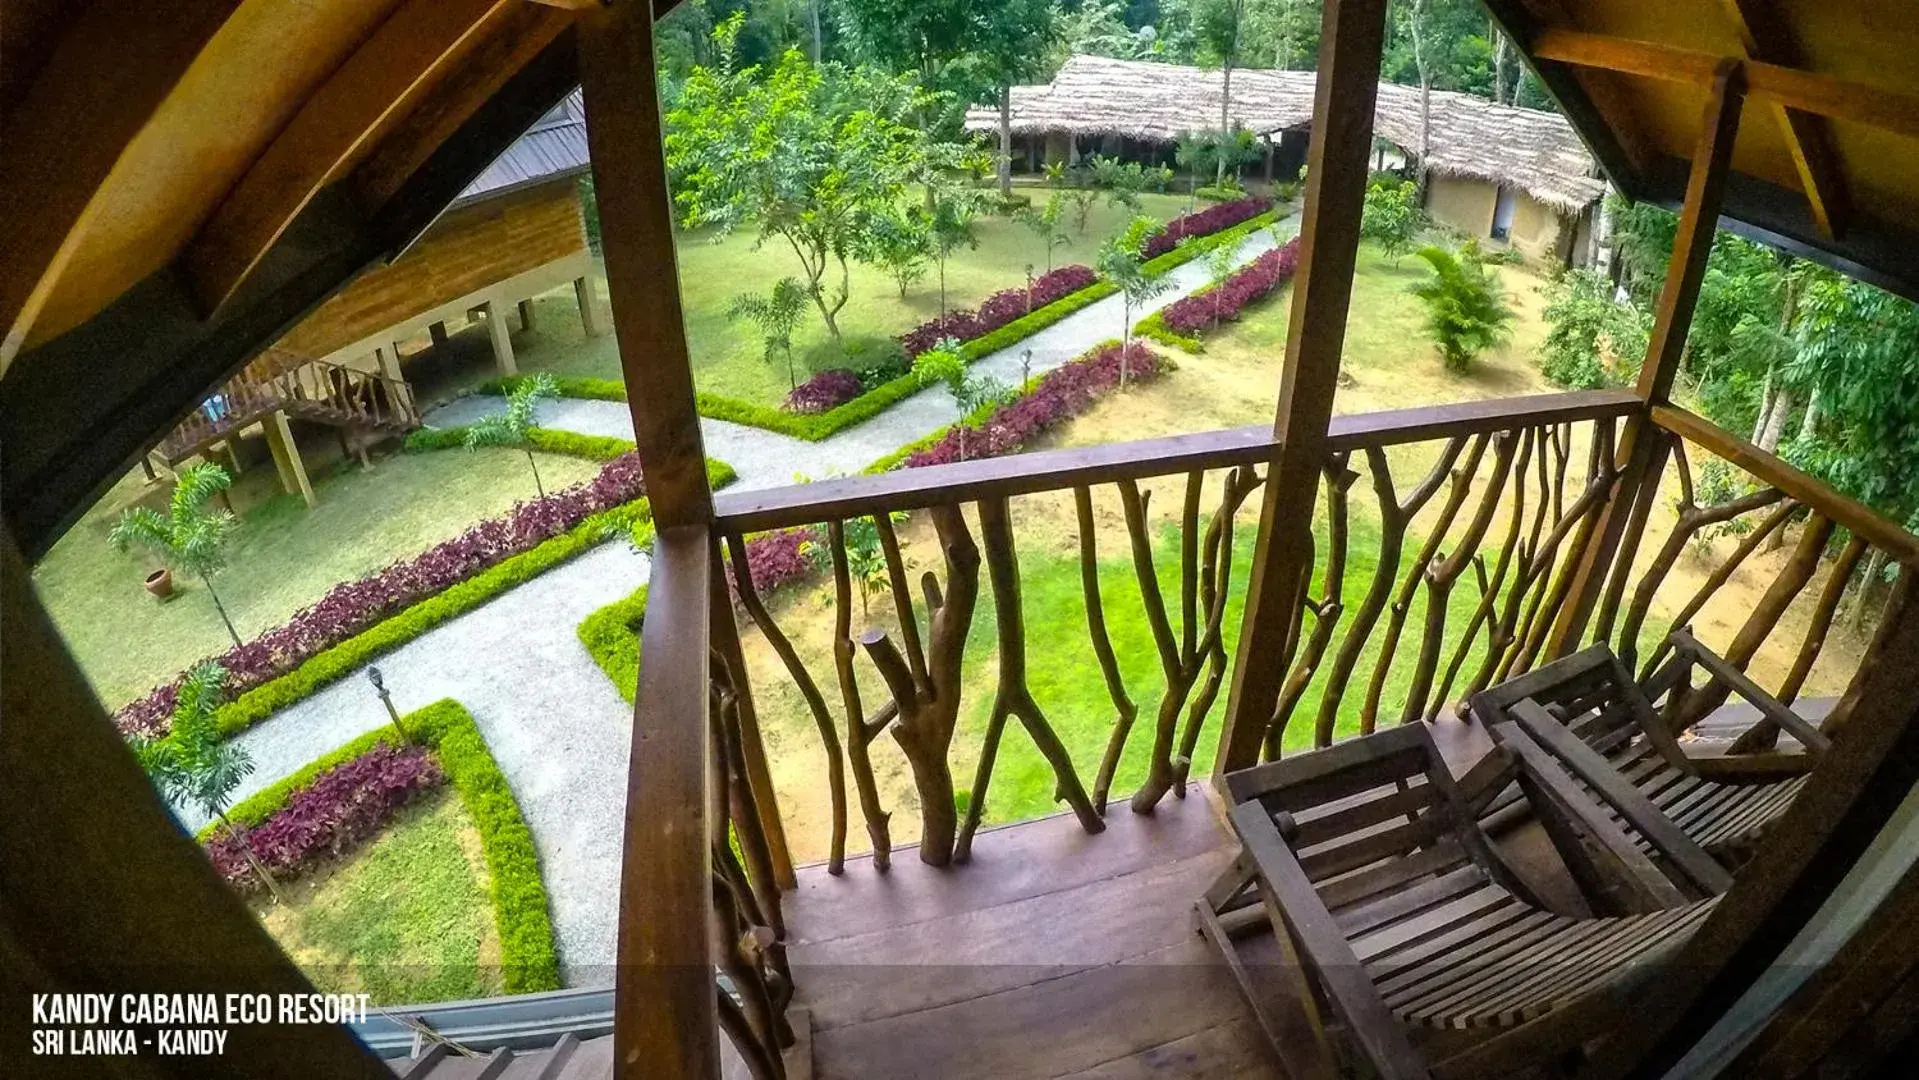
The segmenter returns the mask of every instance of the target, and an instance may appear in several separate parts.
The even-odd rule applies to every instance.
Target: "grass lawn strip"
[[[468,711],[455,700],[444,699],[403,716],[400,723],[415,742],[432,749],[478,828],[490,878],[490,891],[500,938],[503,985],[508,994],[559,988],[560,980],[547,899],[532,838],[511,790]],[[388,725],[360,736],[235,804],[227,814],[248,827],[259,825],[285,806],[290,797],[329,770],[364,755],[378,745],[400,746],[399,734]],[[203,843],[215,828],[209,824],[196,835]]]

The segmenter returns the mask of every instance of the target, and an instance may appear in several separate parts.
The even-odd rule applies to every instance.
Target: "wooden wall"
[[[498,282],[587,249],[575,180],[567,178],[448,212],[414,247],[392,264],[370,270],[325,303],[278,343],[283,347],[313,357],[323,357],[400,322]]]

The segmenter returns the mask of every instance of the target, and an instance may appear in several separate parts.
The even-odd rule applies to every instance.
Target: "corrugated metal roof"
[[[460,194],[455,205],[468,203],[556,178],[585,172],[589,162],[582,93],[576,88],[562,102],[533,125]]]

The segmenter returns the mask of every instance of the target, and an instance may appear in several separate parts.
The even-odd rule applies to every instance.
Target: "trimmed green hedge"
[[[501,593],[585,552],[617,532],[629,533],[642,543],[651,529],[650,503],[643,498],[587,517],[576,527],[509,558],[462,582],[393,615],[358,634],[309,658],[294,670],[247,691],[220,709],[215,720],[223,737],[229,737],[311,695],[430,630],[493,599]],[[723,462],[708,459],[708,479],[716,490],[736,479],[733,469]]]
[[[626,401],[624,383],[618,380],[556,375],[554,380],[560,396],[593,400]],[[504,396],[508,394],[527,378],[523,376],[493,378],[481,383],[476,389],[477,393]]]
[[[1186,242],[1161,255],[1142,264],[1142,271],[1151,276],[1158,276],[1178,267],[1220,246],[1231,243],[1236,244],[1252,233],[1266,227],[1280,219],[1279,209],[1273,209],[1224,230]]]
[[[640,665],[639,635],[647,601],[648,587],[643,585],[626,597],[592,612],[578,625],[577,634],[590,655],[629,704],[634,702]]]
[[[1200,339],[1179,334],[1165,325],[1160,312],[1155,312],[1138,322],[1133,328],[1133,334],[1195,354],[1203,352],[1205,347]]]
[[[547,894],[540,876],[537,853],[520,808],[470,713],[454,699],[443,699],[402,717],[402,723],[411,738],[435,751],[439,763],[458,792],[477,829],[489,871],[489,885],[501,947],[501,963],[505,992],[528,993],[561,988]],[[250,827],[259,825],[324,772],[363,755],[382,743],[397,747],[402,741],[389,724],[356,738],[230,808],[227,816]],[[209,824],[196,837],[204,842],[215,826]]]
[[[635,449],[634,441],[614,437],[589,435],[563,430],[536,427],[529,430],[525,448],[549,454],[568,456],[599,462],[609,461]],[[447,428],[420,428],[408,435],[404,445],[407,452],[429,452],[464,447],[468,429],[467,425]]]
[[[1247,192],[1243,189],[1228,187],[1205,186],[1197,189],[1194,194],[1199,199],[1216,202],[1232,201],[1247,198]]]

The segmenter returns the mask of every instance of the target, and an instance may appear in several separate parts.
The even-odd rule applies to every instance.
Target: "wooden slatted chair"
[[[1481,829],[1423,724],[1413,723],[1231,774],[1226,779],[1243,851],[1197,903],[1200,928],[1220,949],[1290,1077],[1336,1076],[1362,1063],[1381,1077],[1495,1077],[1559,1062],[1617,1022],[1632,989],[1698,926],[1730,879],[1676,828],[1643,821],[1671,868],[1662,873],[1590,797],[1516,732],[1490,759],[1547,801],[1542,817],[1568,812],[1637,884],[1611,893],[1639,904],[1639,913],[1608,918],[1548,909],[1503,860]],[[1630,816],[1649,812],[1628,798]]]
[[[1683,630],[1670,637],[1671,655],[1642,687],[1606,644],[1598,644],[1472,696],[1469,707],[1476,720],[1489,729],[1516,719],[1513,710],[1520,701],[1532,700],[1580,741],[1594,749],[1694,841],[1728,866],[1743,863],[1764,831],[1790,804],[1831,742],[1826,735]],[[1695,669],[1718,682],[1758,711],[1759,723],[1776,725],[1789,740],[1779,749],[1755,753],[1728,753],[1734,739],[1688,739],[1673,727],[1690,689]],[[1487,817],[1504,812],[1519,796],[1510,788],[1487,807]],[[1664,714],[1654,703],[1664,698]]]

